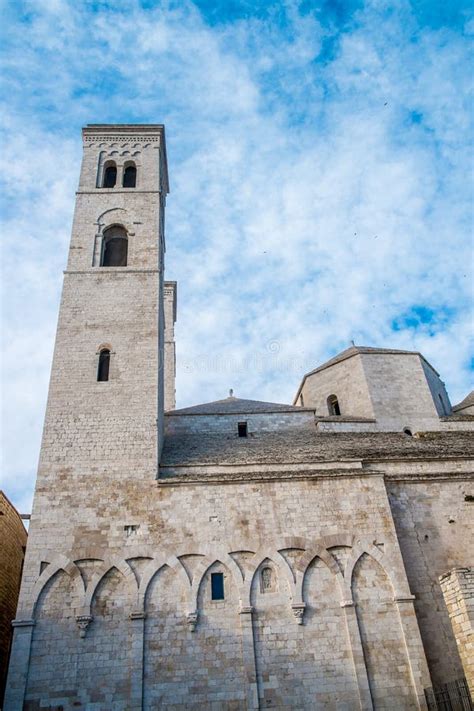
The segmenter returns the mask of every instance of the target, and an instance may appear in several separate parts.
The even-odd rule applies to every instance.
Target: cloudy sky
[[[354,342],[358,344],[420,350],[443,376],[453,402],[460,401],[471,387],[472,274],[470,141],[471,20],[468,0],[291,0],[276,2],[237,0],[95,0],[3,0],[2,214],[4,463],[2,489],[23,512],[29,510],[34,483],[58,309],[81,156],[80,127],[87,123],[153,122],[166,124],[171,188],[167,211],[167,278],[178,280],[178,407],[225,397],[232,386],[237,396],[291,402],[302,374]]]

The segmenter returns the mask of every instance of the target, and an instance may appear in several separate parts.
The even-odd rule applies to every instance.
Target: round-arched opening
[[[327,399],[327,403],[328,411],[329,415],[334,416],[340,416],[341,414],[340,405],[339,407],[338,399],[336,395],[332,394]]]
[[[137,170],[135,164],[131,163],[125,165],[123,176],[123,188],[135,188],[136,186]]]
[[[411,437],[413,436],[413,434],[410,428],[407,427],[403,429],[404,434]]]
[[[117,175],[117,168],[115,162],[109,161],[104,165],[104,170],[102,186],[104,188],[111,188],[115,187],[116,183]]]
[[[116,225],[106,229],[103,234],[102,253],[101,266],[108,267],[122,267],[127,266],[128,244],[127,232],[122,226]]]
[[[100,351],[99,356],[97,375],[97,382],[105,382],[109,380],[110,358],[110,349],[105,348]]]

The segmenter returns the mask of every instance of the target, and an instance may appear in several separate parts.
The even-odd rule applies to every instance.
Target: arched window
[[[99,358],[97,376],[97,381],[102,382],[108,381],[109,379],[110,353],[109,349],[104,348],[100,351]]]
[[[406,426],[403,430],[404,434],[411,437],[412,436],[413,436],[411,429],[407,427]]]
[[[124,170],[123,177],[123,188],[135,188],[136,184],[137,170],[135,165],[132,163],[126,165]]]
[[[103,234],[102,251],[101,266],[108,267],[122,267],[127,266],[128,242],[126,230],[121,226],[116,225],[106,229]]]
[[[334,416],[340,416],[341,412],[337,397],[336,395],[332,394],[327,399],[327,403],[329,415]]]
[[[117,176],[117,169],[116,164],[112,161],[105,163],[104,170],[103,181],[102,188],[111,188],[115,187]]]

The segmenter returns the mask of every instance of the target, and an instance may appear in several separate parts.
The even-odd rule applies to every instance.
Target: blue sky
[[[472,319],[472,56],[469,49],[474,26],[468,2],[349,0],[266,2],[233,1],[159,2],[152,0],[11,0],[3,3],[2,216],[4,455],[2,488],[23,511],[29,509],[34,483],[60,294],[81,157],[80,127],[89,122],[161,122],[166,123],[171,190],[167,211],[167,278],[178,280],[178,406],[225,397],[231,386],[237,396],[291,402],[302,374],[354,342],[358,344],[420,350],[440,372],[455,403],[472,388],[470,367]]]

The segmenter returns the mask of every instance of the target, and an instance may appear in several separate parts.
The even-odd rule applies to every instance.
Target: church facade
[[[467,705],[474,690],[473,446],[474,406],[469,396],[454,410],[439,375],[420,353],[353,346],[305,376],[291,405],[230,397],[180,410],[175,410],[175,357],[176,283],[164,280],[164,218],[168,181],[164,126],[160,125],[91,125],[83,130],[84,153],[61,303],[37,481],[6,692],[5,710],[76,709],[121,711],[161,709],[436,709],[435,690],[455,685]]]

